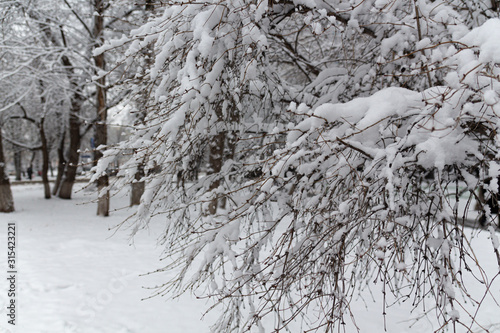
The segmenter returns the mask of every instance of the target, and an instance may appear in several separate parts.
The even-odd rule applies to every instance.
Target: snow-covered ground
[[[113,234],[109,229],[127,217],[127,211],[114,212],[110,218],[95,217],[96,204],[84,204],[92,198],[82,190],[75,194],[73,200],[43,199],[41,185],[12,186],[17,212],[10,214],[0,214],[1,227],[0,236],[3,252],[0,256],[0,268],[6,273],[6,257],[7,223],[14,220],[17,224],[18,288],[17,332],[114,332],[118,333],[133,332],[208,332],[210,320],[215,320],[213,315],[209,318],[201,319],[206,302],[189,296],[177,301],[159,297],[145,300],[153,291],[144,288],[160,284],[165,277],[158,274],[140,276],[160,267],[159,256],[162,250],[156,243],[156,237],[161,230],[161,225],[152,225],[149,232],[142,232],[131,244],[126,231]],[[4,276],[0,284],[0,333],[9,327],[6,318],[7,285]],[[114,207],[126,205],[127,198],[114,198]]]
[[[45,332],[154,333],[158,332],[177,333],[206,333],[218,315],[215,311],[201,318],[209,303],[190,294],[175,300],[164,297],[147,298],[154,292],[146,287],[153,287],[165,281],[165,274],[141,275],[162,266],[159,260],[162,249],[155,240],[162,230],[161,218],[153,221],[149,230],[142,232],[130,242],[127,230],[115,232],[111,228],[123,220],[130,214],[126,209],[115,211],[110,218],[100,218],[95,216],[96,205],[88,202],[94,197],[85,191],[76,192],[73,200],[42,199],[42,185],[13,185],[16,212],[11,214],[0,214],[0,243],[3,250],[0,254],[0,266],[4,276],[0,280],[0,332]],[[7,300],[7,223],[15,220],[17,228],[17,327],[8,326],[6,312]],[[380,284],[371,287],[373,296],[367,291],[362,293],[364,300],[359,298],[351,305],[361,332],[384,332],[384,324],[381,302],[372,300],[379,298]],[[413,325],[412,318],[418,317],[419,313],[410,314],[411,304],[392,305],[387,311],[387,332],[432,332],[439,327],[437,323],[424,319]],[[499,308],[492,299],[491,295],[500,298],[500,283],[495,283],[479,311],[478,318],[493,332],[500,332]],[[471,232],[477,256],[492,278],[498,270],[498,266],[492,255],[491,243],[486,232]],[[128,198],[116,196],[111,205],[116,208],[126,206]],[[480,283],[476,283],[469,291],[480,299],[484,292]],[[353,326],[347,326],[346,332],[356,332]],[[457,332],[467,332],[466,328],[458,327]],[[298,326],[293,328],[291,332],[301,332]],[[266,333],[273,330],[270,322]],[[485,331],[481,329],[472,329],[477,332]]]

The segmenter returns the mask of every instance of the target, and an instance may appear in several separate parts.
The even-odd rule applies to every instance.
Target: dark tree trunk
[[[3,152],[2,135],[0,128],[0,212],[8,213],[14,211],[14,203],[12,194],[10,186],[10,182],[7,173],[6,175],[5,160]]]
[[[226,135],[227,145],[224,152],[224,161],[231,160],[235,160],[236,145],[238,140],[238,136],[236,131],[228,131],[230,132]],[[236,123],[237,124],[239,120],[239,115],[237,109],[234,107],[230,110],[229,119],[231,125]],[[227,199],[228,198],[224,197],[220,199],[220,207],[224,209],[226,208]]]
[[[22,154],[20,150],[19,149],[15,149],[14,156],[15,174],[15,180],[19,181],[21,180],[22,170]]]
[[[39,126],[40,137],[41,141],[42,159],[42,180],[44,187],[44,197],[50,200],[51,196],[50,186],[48,178],[49,160],[49,153],[47,141],[44,128],[44,124],[45,118],[41,118]]]
[[[107,143],[107,111],[105,77],[101,77],[96,81],[97,109],[97,118],[98,120],[95,126],[95,142],[96,148]],[[93,36],[96,40],[96,47],[103,45],[104,16],[105,4],[103,0],[94,0],[94,9],[96,13],[94,17],[94,23]],[[108,175],[103,175],[98,179],[97,184],[99,196],[98,201],[97,215],[102,216],[109,216],[109,190],[106,189],[109,185]],[[97,68],[102,71],[105,71],[106,67],[104,54],[102,53],[93,57]],[[94,155],[94,163],[97,164],[99,159],[103,156],[102,151],[96,149]]]
[[[72,102],[71,112],[69,118],[69,130],[70,140],[66,170],[59,192],[59,197],[63,199],[71,199],[72,191],[76,176],[79,159],[79,150],[81,142],[80,127],[80,122],[79,115],[81,106],[82,98],[77,91]]]
[[[58,160],[57,175],[52,194],[55,195],[57,194],[61,185],[61,181],[65,170],[66,162],[64,155],[64,151],[65,139],[66,134],[64,130],[62,136],[57,152],[58,154]]]
[[[222,132],[214,136],[210,145],[209,162],[209,170],[210,174],[218,174],[221,170],[223,163],[224,147],[226,135]],[[209,214],[214,215],[216,214],[218,206],[218,198],[216,197],[211,200],[208,208]],[[209,190],[214,190],[220,186],[220,179],[219,177],[210,184]]]
[[[491,10],[496,12],[497,10],[498,12],[498,0],[490,0],[491,6]]]
[[[145,5],[145,10],[148,11],[153,11],[154,9],[154,1],[152,0],[146,0]],[[491,0],[493,1],[495,0]]]

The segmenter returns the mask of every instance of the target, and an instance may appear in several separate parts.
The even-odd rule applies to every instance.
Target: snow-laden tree
[[[2,89],[6,91],[5,100],[6,105],[2,113],[4,133],[4,140],[8,143],[8,147],[13,147],[14,154],[19,153],[19,149],[30,151],[32,156],[29,164],[32,169],[33,160],[39,150],[42,157],[41,174],[44,185],[45,198],[50,198],[51,194],[48,179],[48,171],[50,163],[50,151],[61,141],[61,133],[66,132],[67,112],[69,101],[67,90],[68,82],[64,73],[59,66],[58,52],[48,48],[43,48],[39,45],[38,34],[33,35],[25,24],[24,19],[20,19],[12,10],[7,12],[1,32],[3,37],[0,41],[0,51],[6,61],[0,72],[2,76]],[[20,169],[15,171],[20,173]]]
[[[0,8],[4,14],[0,44],[1,52],[13,55],[9,75],[17,75],[21,72],[32,77],[31,85],[39,86],[32,92],[38,96],[30,100],[39,99],[39,106],[36,115],[31,117],[42,132],[59,134],[58,155],[59,159],[58,176],[54,190],[61,198],[70,199],[80,160],[80,148],[85,137],[93,129],[95,146],[106,145],[107,123],[107,109],[117,104],[123,94],[108,87],[104,76],[98,77],[106,68],[106,55],[100,54],[92,57],[92,50],[101,45],[105,34],[110,38],[130,29],[129,17],[135,20],[136,12],[142,12],[142,7],[129,2],[101,1],[84,2],[78,1],[50,1],[42,0],[32,1],[17,0],[0,3]],[[53,121],[44,121],[48,112],[60,115],[67,123],[63,130],[53,131],[48,127]],[[107,195],[100,196],[98,214],[107,216],[109,208]],[[99,180],[100,189],[106,186],[106,175]],[[51,100],[52,104],[48,104],[48,94],[52,97],[57,96],[59,101]],[[98,150],[94,155],[94,160],[101,158]],[[51,196],[46,183],[46,197]],[[18,92],[22,95],[23,87],[19,86]],[[47,149],[42,149],[44,156],[48,155]],[[40,135],[40,140],[45,147],[43,136]]]
[[[460,310],[470,296],[461,276],[481,270],[463,227],[464,220],[476,218],[472,210],[478,187],[494,198],[498,191],[498,141],[500,26],[496,6],[470,1],[277,1],[243,1],[171,2],[163,10],[127,37],[107,43],[99,52],[128,45],[120,65],[138,64],[146,68],[124,84],[137,94],[149,93],[143,116],[130,139],[106,153],[95,171],[95,180],[119,154],[135,152],[119,172],[118,185],[134,182],[139,166],[146,162],[145,174],[146,189],[134,218],[134,231],[146,227],[152,215],[164,215],[166,230],[162,238],[169,269],[174,267],[179,274],[159,288],[158,293],[196,290],[217,300],[224,309],[214,331],[246,331],[262,325],[262,318],[275,315],[277,331],[300,318],[307,329],[332,332],[350,318],[350,300],[369,280],[381,283],[385,308],[388,293],[400,301],[411,299],[416,308],[431,300],[442,328],[472,325],[476,317]],[[482,206],[492,241],[493,251],[500,263],[492,210],[483,200]],[[481,279],[487,292],[494,277]],[[154,62],[146,61],[152,49]]]
[[[71,177],[73,171],[73,180],[79,160],[79,153],[81,136],[80,131],[85,109],[85,85],[89,80],[91,75],[85,62],[84,57],[77,46],[73,47],[73,41],[77,40],[78,46],[82,43],[81,32],[68,24],[72,6],[68,2],[64,8],[47,1],[28,2],[20,0],[1,3],[1,8],[4,14],[4,24],[1,32],[3,36],[0,46],[3,54],[10,55],[11,62],[8,71],[2,71],[3,75],[19,85],[13,90],[17,95],[17,103],[12,111],[20,122],[30,119],[43,131],[62,134],[69,128],[70,143],[67,153],[59,161],[61,173],[57,176],[59,181],[66,168],[66,178],[63,182],[63,197],[71,197],[72,182]],[[47,113],[58,114],[62,120],[66,120],[69,124],[63,130],[51,131],[50,126],[53,122],[44,123]],[[65,146],[63,135],[58,146],[63,150]],[[45,195],[51,197],[46,185]],[[56,182],[58,189],[61,181]]]

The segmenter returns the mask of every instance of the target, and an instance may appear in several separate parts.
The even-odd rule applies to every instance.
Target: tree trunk
[[[141,198],[144,192],[145,188],[145,182],[140,180],[145,176],[144,171],[145,163],[144,159],[139,166],[134,176],[135,180],[131,185],[130,207],[136,205],[140,205]],[[137,102],[142,105],[144,110],[147,103],[148,95],[145,90],[138,96]],[[153,11],[155,6],[154,4],[154,0],[146,0],[145,5],[145,10],[148,14]],[[137,122],[144,124],[146,113],[144,111],[137,113]],[[152,65],[153,57],[146,57],[146,61],[147,65],[145,68]],[[147,50],[152,51],[152,47],[148,45]]]
[[[150,12],[154,10],[154,1],[152,0],[146,0],[145,5],[145,10]],[[491,0],[493,1],[495,0]]]
[[[22,170],[22,154],[20,150],[19,149],[15,149],[14,154],[15,176],[16,174],[15,180],[19,181],[21,180]]]
[[[498,12],[498,3],[497,1],[499,0],[490,0],[491,6],[491,10],[496,12],[497,10]]]
[[[14,203],[12,194],[10,186],[10,182],[7,173],[6,175],[5,160],[3,152],[2,135],[0,128],[0,212],[8,213],[14,211]]]
[[[50,200],[51,196],[50,186],[48,178],[49,160],[49,154],[47,141],[44,128],[44,124],[45,118],[41,118],[40,125],[39,123],[39,128],[42,150],[42,180],[44,187],[44,197]]]
[[[61,181],[65,170],[66,162],[64,155],[64,150],[65,138],[66,134],[64,130],[62,136],[57,152],[58,152],[58,160],[57,175],[52,194],[56,196],[58,192],[61,185]]]
[[[37,152],[36,150],[32,150],[31,153],[31,158],[29,163],[29,167],[32,171],[32,177],[30,177],[30,180],[34,179],[32,178],[35,177],[36,179],[37,174],[37,170],[34,169],[33,166],[36,156]]]
[[[226,136],[227,143],[227,147],[225,148],[224,155],[224,161],[230,160],[234,160],[235,156],[236,146],[238,139],[237,131],[231,129]],[[239,115],[236,107],[233,107],[230,112],[229,117],[229,123],[231,128],[235,128],[233,126],[239,122]],[[227,199],[224,195],[224,197],[220,199],[220,207],[224,209],[226,208]]]
[[[130,206],[139,205],[140,205],[140,201],[145,188],[145,183],[142,181],[138,182],[135,182],[131,184],[132,189],[131,190]]]
[[[216,174],[220,172],[223,164],[224,147],[226,135],[222,132],[213,137],[212,141],[210,145],[209,162],[209,172],[212,174]],[[208,208],[209,214],[214,215],[216,214],[218,206],[218,199],[216,195],[211,201]],[[220,183],[220,178],[216,178],[210,185],[209,190],[213,190],[219,187]]]
[[[95,141],[96,149],[94,155],[94,165],[96,165],[103,154],[99,149],[98,151],[99,146],[107,144],[107,111],[105,77],[101,77],[96,82],[96,92],[97,118],[98,120],[95,126]],[[96,40],[95,46],[98,47],[103,44],[104,18],[104,13],[105,5],[103,0],[94,0],[94,8],[96,15],[94,15],[94,23],[93,36]],[[109,190],[105,190],[109,185],[108,175],[103,175],[98,179],[97,184],[99,193],[97,215],[102,216],[109,216]],[[101,72],[106,70],[104,53],[102,53],[93,57],[96,66]]]
[[[98,202],[97,215],[100,216],[109,216],[109,209],[110,195],[109,190],[105,189],[109,186],[109,181],[107,175],[100,177],[97,182],[98,192],[99,197],[98,198]]]
[[[69,129],[70,141],[68,154],[68,158],[65,175],[59,191],[59,197],[63,199],[71,199],[72,189],[75,181],[79,159],[79,150],[81,142],[79,113],[81,106],[81,97],[77,91],[72,102],[71,112],[69,118]]]
[[[135,175],[135,179],[136,181],[131,184],[131,191],[130,206],[139,205],[143,192],[144,194],[145,185],[144,181],[140,181],[144,175],[144,168],[142,164],[141,164],[138,169]]]
[[[136,205],[140,205],[141,198],[144,192],[145,188],[145,181],[140,181],[144,176],[145,160],[143,160],[139,166],[134,176],[135,180],[131,185],[130,207]],[[148,96],[148,94],[144,89],[139,95],[136,101],[139,105],[142,105],[142,112],[136,113],[137,117],[136,121],[143,124],[146,114],[144,110],[146,107]],[[147,15],[153,11],[155,7],[154,0],[145,0],[145,10],[148,14]],[[154,59],[153,57],[146,57],[146,64],[147,64],[144,68],[151,66]],[[149,46],[145,49],[151,52],[153,47]]]

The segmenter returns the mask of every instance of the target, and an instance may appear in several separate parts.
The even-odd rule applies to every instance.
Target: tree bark
[[[140,181],[144,175],[144,171],[143,164],[141,164],[138,169],[135,175],[135,180],[136,181],[131,184],[131,189],[130,206],[139,205],[143,192],[144,194],[145,185],[144,181]]]
[[[1,128],[0,130],[0,212],[8,213],[14,211],[14,203],[12,194],[10,186],[10,182],[7,173],[6,175],[5,160],[3,150],[2,137]]]
[[[54,185],[52,194],[56,196],[58,192],[61,185],[61,181],[65,170],[66,162],[64,155],[64,147],[66,134],[64,130],[63,132],[59,146],[57,151],[58,155],[58,163],[56,180]]]
[[[50,200],[51,196],[50,186],[48,178],[49,160],[49,153],[47,141],[44,128],[44,124],[45,118],[41,118],[39,126],[40,137],[42,148],[41,147],[42,153],[42,180],[44,188],[44,197]]]
[[[226,136],[224,132],[222,132],[214,136],[210,145],[209,162],[209,169],[210,174],[218,174],[221,170],[223,163],[224,148]],[[209,205],[208,211],[210,215],[215,215],[217,211],[219,201],[216,195],[211,201]],[[220,178],[218,177],[210,184],[209,191],[214,190],[220,186]]]
[[[136,205],[140,205],[141,198],[144,192],[145,188],[145,181],[140,181],[145,175],[144,171],[145,163],[144,159],[139,166],[134,176],[135,180],[131,185],[130,207]],[[145,5],[145,11],[150,14],[154,9],[154,0],[146,0]],[[147,94],[144,90],[139,96],[138,101],[145,108],[147,101]],[[145,112],[139,112],[137,121],[144,124]],[[147,66],[151,66],[152,64],[153,57],[147,57],[146,60]],[[150,46],[146,49],[152,51]]]
[[[98,179],[97,184],[99,197],[98,198],[98,202],[97,215],[100,216],[109,216],[109,211],[110,195],[109,190],[105,190],[105,188],[109,186],[109,182],[107,174],[106,176],[102,176]]]
[[[65,175],[59,191],[59,197],[63,199],[71,199],[72,190],[76,177],[77,169],[79,161],[79,150],[81,142],[79,113],[81,107],[82,97],[79,92],[75,92],[75,95],[72,101],[71,110],[69,118],[69,129],[70,141],[68,153],[68,158]]]
[[[107,121],[106,82],[104,76],[96,80],[97,116],[98,121],[95,125],[95,141],[96,149],[94,155],[94,164],[96,165],[98,161],[103,155],[101,151],[97,149],[99,146],[107,144]],[[94,15],[94,19],[93,36],[95,40],[95,46],[98,47],[103,44],[104,16],[105,5],[103,0],[94,0],[94,8],[96,15]],[[98,201],[97,215],[102,216],[109,216],[109,190],[105,190],[109,185],[109,180],[107,175],[104,175],[98,178],[97,184],[99,196]],[[94,61],[97,69],[98,69],[102,72],[106,69],[104,52],[94,57]]]
[[[232,107],[229,114],[229,124],[231,129],[225,136],[227,141],[225,149],[223,156],[224,156],[224,161],[230,160],[234,160],[235,156],[236,146],[238,139],[237,131],[235,131],[233,126],[239,122],[239,114],[236,107]],[[227,197],[220,198],[220,207],[224,209],[226,208],[227,201]]]
[[[21,179],[22,171],[22,154],[21,150],[14,148],[15,149],[14,154],[15,176],[16,175],[15,179],[18,181],[22,180]]]

